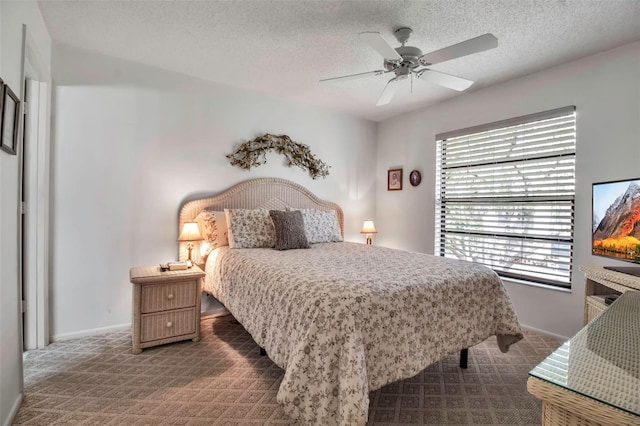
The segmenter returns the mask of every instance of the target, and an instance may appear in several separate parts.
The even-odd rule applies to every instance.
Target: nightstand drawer
[[[195,317],[196,313],[194,308],[152,314],[141,315],[141,336],[140,341],[144,342],[161,339],[169,337],[195,333]]]
[[[140,309],[141,313],[146,313],[162,311],[179,308],[195,306],[196,298],[196,292],[197,280],[193,280],[157,285],[146,285],[142,287],[141,294],[141,305]]]

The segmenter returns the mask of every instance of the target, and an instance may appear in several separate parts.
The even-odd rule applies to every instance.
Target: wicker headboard
[[[311,208],[328,211],[335,209],[342,233],[344,237],[344,216],[341,207],[334,203],[322,200],[317,197],[307,189],[296,183],[282,178],[259,178],[246,181],[236,185],[216,196],[189,201],[182,205],[180,209],[178,235],[185,222],[193,221],[203,209],[221,211],[225,208],[236,208],[253,209],[257,208],[278,209],[283,209],[287,207],[298,208]],[[179,247],[179,260],[187,260],[188,253],[185,242],[180,242]],[[199,258],[199,244],[195,244],[193,254],[194,260]]]

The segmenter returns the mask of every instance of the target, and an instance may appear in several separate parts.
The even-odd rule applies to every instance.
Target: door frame
[[[24,246],[21,272],[23,276],[25,292],[22,297],[25,303],[24,340],[24,350],[46,347],[49,343],[49,242],[50,229],[49,225],[50,211],[49,207],[50,185],[50,137],[51,83],[50,68],[45,61],[23,25],[24,40],[22,81],[24,85],[22,96],[27,92],[23,130],[25,135],[23,139],[24,145],[21,155],[25,155],[24,168],[21,173],[25,189],[25,227],[22,231],[21,241]]]

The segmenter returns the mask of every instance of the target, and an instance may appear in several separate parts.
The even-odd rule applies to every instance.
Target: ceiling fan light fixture
[[[467,79],[435,71],[429,68],[417,69],[421,66],[428,66],[491,49],[498,46],[498,40],[494,35],[489,33],[425,54],[419,48],[405,45],[413,30],[407,27],[402,27],[395,30],[394,35],[401,45],[396,48],[392,47],[379,32],[364,32],[359,34],[361,40],[375,50],[384,58],[383,64],[384,70],[373,71],[319,80],[322,82],[364,77],[394,72],[395,77],[388,81],[375,105],[380,106],[389,103],[397,91],[399,82],[406,79],[414,74],[421,79],[457,91],[463,91],[470,87],[474,82]]]

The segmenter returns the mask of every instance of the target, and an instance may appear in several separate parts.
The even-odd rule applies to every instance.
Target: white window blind
[[[448,133],[437,136],[436,221],[435,254],[484,264],[502,276],[570,288],[572,268],[575,185],[575,159],[576,137],[575,106],[555,110]]]

